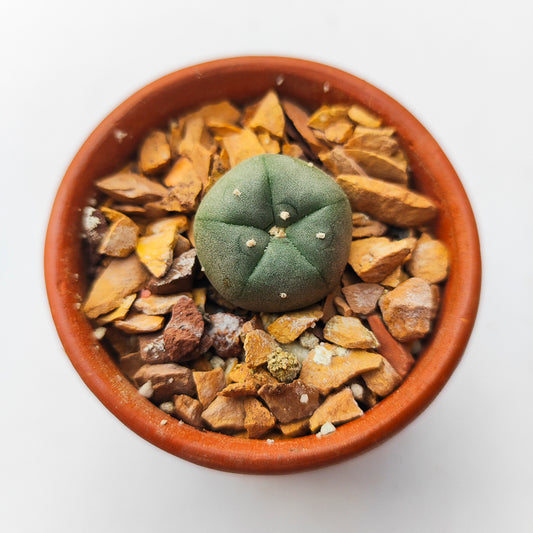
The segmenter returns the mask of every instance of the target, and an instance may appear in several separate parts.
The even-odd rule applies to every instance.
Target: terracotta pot
[[[87,385],[109,410],[140,436],[166,451],[198,464],[223,470],[246,473],[281,473],[317,467],[356,455],[378,444],[404,427],[426,408],[443,387],[461,358],[474,323],[480,293],[481,267],[478,237],[473,213],[458,176],[434,139],[413,116],[389,96],[359,78],[328,66],[295,59],[271,57],[243,57],[215,61],[187,68],[159,79],[128,98],[99,125],[83,145],[69,167],[59,188],[50,218],[45,247],[45,274],[49,301],[54,321],[66,353]],[[435,200],[440,210],[435,234],[448,245],[451,257],[451,273],[442,295],[441,307],[432,336],[408,378],[396,391],[359,419],[339,427],[336,432],[320,439],[310,436],[269,443],[265,441],[241,439],[192,428],[171,418],[164,427],[159,422],[169,417],[140,395],[122,375],[112,359],[96,339],[89,323],[78,309],[86,288],[80,242],[81,210],[92,193],[94,180],[114,171],[130,158],[148,129],[165,125],[167,120],[208,102],[227,98],[239,104],[256,99],[271,88],[312,110],[325,103],[358,102],[379,114],[387,124],[395,127],[412,166],[415,187]],[[120,143],[115,134],[118,129],[128,134]]]

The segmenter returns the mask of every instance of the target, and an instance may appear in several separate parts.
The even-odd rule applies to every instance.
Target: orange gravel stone
[[[396,241],[392,241],[386,237],[371,237],[352,241],[349,258],[348,262],[363,281],[373,283],[381,281],[405,261],[416,245],[416,239],[409,238]]]
[[[398,341],[405,342],[421,338],[428,334],[431,329],[432,321],[435,316],[438,305],[438,298],[436,293],[428,282],[421,278],[410,278],[382,297],[379,302],[384,322],[391,333]]]
[[[226,432],[236,432],[244,430],[245,413],[244,402],[243,398],[234,398],[221,396],[217,396],[209,406],[202,412],[202,419],[214,430]]]
[[[214,399],[219,391],[223,390],[226,384],[224,372],[223,368],[217,368],[213,370],[204,372],[194,371],[193,373],[193,377],[196,387],[199,401],[205,409]]]
[[[340,391],[327,397],[323,403],[318,407],[309,420],[310,429],[313,433],[320,429],[321,426],[327,422],[337,425],[342,424],[355,419],[363,415],[364,413],[355,400],[350,388],[345,388]]]
[[[402,186],[369,177],[352,175],[342,175],[337,178],[337,181],[347,195],[353,210],[363,212],[368,214],[377,220],[399,227],[414,227],[426,224],[435,218],[438,209],[429,198],[409,190]]]
[[[244,403],[245,415],[244,426],[248,433],[249,438],[260,438],[270,431],[276,424],[276,419],[271,413],[260,401],[255,398],[245,398]]]

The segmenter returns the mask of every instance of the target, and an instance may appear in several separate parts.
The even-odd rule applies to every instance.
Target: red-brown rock
[[[191,298],[182,295],[173,307],[172,316],[163,333],[165,346],[166,349],[173,361],[179,361],[189,359],[190,354],[196,350],[200,343],[204,330],[204,319]]]

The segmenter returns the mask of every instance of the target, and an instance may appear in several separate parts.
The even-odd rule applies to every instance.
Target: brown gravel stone
[[[389,362],[383,357],[383,364],[377,369],[362,374],[362,377],[365,382],[367,387],[378,396],[385,397],[395,390],[402,383],[402,377],[397,373]]]
[[[351,317],[355,314],[343,296],[339,294],[334,299],[334,304],[336,309],[341,316]]]
[[[212,338],[214,349],[219,356],[226,359],[239,356],[242,350],[242,344],[240,340],[240,332],[242,327],[243,321],[240,317],[229,313],[220,313],[211,314],[209,317],[210,324],[207,330],[208,335]]]
[[[438,283],[446,279],[448,274],[449,262],[448,251],[445,245],[440,241],[432,238],[425,232],[418,240],[417,244],[406,267],[413,276],[425,279],[431,283]]]
[[[325,167],[335,176],[342,174],[360,174],[365,172],[351,157],[349,157],[342,146],[335,146],[331,150],[319,152],[319,157]]]
[[[161,278],[153,277],[148,283],[147,288],[155,294],[164,295],[169,295],[178,292],[191,291],[195,274],[197,270],[197,258],[195,249],[190,249],[173,260],[166,274]]]
[[[352,175],[342,175],[337,177],[337,181],[347,195],[353,210],[367,213],[375,219],[391,225],[402,227],[414,227],[426,224],[436,217],[437,208],[429,198],[409,190],[399,185],[368,177]]]
[[[320,352],[324,351],[325,347],[321,345],[309,352],[307,359],[303,362],[299,380],[317,389],[322,395],[326,395],[334,389],[340,386],[364,372],[378,368],[382,363],[382,359],[379,354],[374,353],[362,350],[347,350],[347,355],[334,355],[334,350],[330,351],[331,360],[328,365],[317,362],[322,360],[319,356]]]
[[[431,324],[438,306],[438,299],[431,285],[425,280],[421,278],[410,278],[382,297],[379,302],[384,322],[392,335],[401,342],[405,342],[421,338],[428,334],[431,329]]]
[[[152,382],[154,393],[150,399],[157,404],[171,399],[176,394],[194,395],[196,391],[191,369],[172,363],[154,365],[148,364],[144,365],[138,370],[134,376],[134,381],[138,388],[148,381]]]
[[[173,360],[178,361],[186,359],[198,346],[204,332],[204,322],[201,313],[199,312],[192,299],[185,296],[181,296],[173,308],[171,319],[164,330],[164,339],[166,348]]]
[[[154,364],[173,362],[169,354],[165,349],[165,345],[163,333],[155,333],[157,334],[141,335],[139,337],[139,341],[140,355],[143,361],[147,363]]]
[[[310,416],[314,411],[318,405],[319,399],[318,391],[300,380],[296,380],[288,384],[282,383],[275,385],[265,385],[258,390],[259,395],[265,402],[276,419],[282,423],[287,423]]]
[[[202,414],[202,419],[214,430],[226,432],[235,432],[244,430],[245,413],[244,402],[243,398],[236,398],[217,396]]]
[[[206,372],[193,371],[193,378],[196,385],[198,398],[205,410],[214,399],[219,391],[223,390],[226,384],[224,370],[221,368],[217,368]]]
[[[287,116],[297,131],[315,154],[319,153],[327,148],[316,137],[312,129],[308,127],[309,116],[306,111],[297,105],[287,100],[282,100],[282,106]]]
[[[342,292],[347,302],[356,315],[367,315],[371,313],[375,310],[378,301],[383,293],[384,289],[381,285],[372,283],[356,283],[342,288]]]
[[[139,352],[137,351],[119,357],[119,367],[122,373],[126,375],[129,379],[133,380],[135,374],[145,363],[141,356]]]
[[[372,332],[366,328],[358,318],[341,316],[338,315],[331,318],[326,324],[323,331],[325,339],[337,345],[353,349],[357,348],[362,349],[377,348],[379,344],[376,338]]]
[[[337,425],[353,420],[364,414],[363,410],[358,406],[350,389],[346,387],[340,391],[327,397],[323,403],[318,407],[309,420],[310,429],[313,433],[320,429],[321,426],[327,422]]]
[[[392,241],[385,237],[371,237],[352,241],[349,258],[349,263],[361,279],[371,283],[380,282],[400,265],[402,264],[414,248],[416,244],[416,239],[409,238],[396,241]]]
[[[202,417],[201,417],[203,408],[199,401],[187,395],[176,395],[174,398],[175,413],[176,417],[182,420],[189,425],[199,428],[203,427]]]
[[[276,419],[271,413],[260,401],[255,398],[245,398],[244,401],[245,415],[244,426],[248,433],[249,438],[260,438],[270,431],[276,424]]]

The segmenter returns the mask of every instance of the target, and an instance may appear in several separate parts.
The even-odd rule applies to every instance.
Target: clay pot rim
[[[403,428],[427,407],[446,383],[464,352],[475,321],[481,286],[481,261],[478,235],[474,215],[460,180],[442,150],[430,134],[407,110],[385,93],[356,76],[327,65],[295,58],[264,56],[247,56],[216,60],[188,67],[160,78],[130,96],[102,121],[84,143],[68,168],[58,190],[51,214],[45,244],[45,280],[52,316],[65,351],[85,383],[107,408],[134,432],[163,450],[200,465],[227,471],[246,473],[286,473],[323,466],[361,453],[384,441]],[[452,270],[443,295],[441,310],[434,333],[424,353],[400,388],[357,420],[339,427],[334,433],[322,438],[313,435],[273,442],[243,439],[195,429],[168,416],[141,396],[122,375],[96,339],[89,324],[78,309],[80,284],[77,274],[81,265],[72,245],[78,239],[77,227],[71,219],[79,212],[81,199],[75,195],[77,185],[95,154],[112,136],[116,129],[136,130],[135,115],[142,112],[158,94],[171,94],[173,89],[195,80],[210,81],[245,74],[249,76],[270,76],[273,82],[301,83],[304,79],[309,86],[310,101],[317,98],[320,87],[329,98],[347,96],[381,115],[386,123],[394,125],[415,166],[428,176],[423,184],[429,188],[449,222],[443,230],[452,258]],[[183,109],[192,109],[203,102],[204,94],[187,95],[190,102]],[[244,81],[241,98],[251,97]],[[139,140],[125,140],[134,147]],[[328,82],[328,96],[323,83]]]

